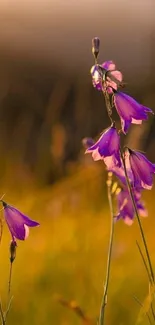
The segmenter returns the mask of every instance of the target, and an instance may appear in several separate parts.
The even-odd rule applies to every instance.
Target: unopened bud
[[[15,240],[12,240],[10,244],[10,261],[12,264],[15,259],[16,255],[16,250],[17,244]]]
[[[96,61],[99,53],[100,45],[100,39],[98,37],[94,37],[92,40],[92,52],[95,58]]]
[[[94,141],[92,138],[84,138],[82,141],[82,143],[85,149],[86,149],[92,146],[92,144],[93,146],[95,142]]]

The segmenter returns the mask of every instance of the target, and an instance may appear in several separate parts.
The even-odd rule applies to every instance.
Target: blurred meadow
[[[26,242],[19,242],[17,250],[17,256],[13,266],[13,274],[11,290],[14,297],[8,319],[8,324],[45,324],[83,324],[81,318],[76,315],[74,311],[62,306],[59,302],[60,298],[66,301],[75,301],[84,312],[86,316],[92,319],[92,324],[96,324],[103,288],[103,281],[105,274],[109,235],[109,213],[106,195],[105,175],[103,173],[103,166],[93,165],[77,170],[76,174],[59,183],[41,190],[37,190],[26,194],[22,198],[7,196],[7,200],[31,217],[39,221],[42,226],[30,230],[30,236]],[[136,245],[136,240],[141,242],[136,220],[130,228],[121,221],[115,225],[115,231],[109,296],[106,315],[109,324],[114,324],[117,320],[117,324],[134,324],[139,312],[139,305],[134,301],[134,296],[138,297],[142,303],[148,292],[147,276]],[[5,225],[1,247],[1,280],[0,291],[5,305],[8,282],[9,270],[9,247],[10,238]],[[155,221],[154,214],[154,192],[145,194],[145,199],[149,213],[149,218],[143,218],[143,224],[154,265],[155,264],[154,251],[155,247],[154,238]],[[145,317],[143,324],[147,324]]]
[[[1,29],[0,34],[0,182],[1,195],[5,194],[5,201],[40,223],[40,227],[31,229],[29,238],[24,242],[18,242],[17,255],[13,267],[11,290],[13,300],[7,323],[9,325],[26,324],[40,325],[53,324],[64,325],[97,324],[105,276],[110,226],[110,217],[107,198],[106,175],[103,163],[99,162],[94,163],[91,158],[84,154],[82,143],[84,137],[97,137],[109,123],[102,94],[93,89],[89,71],[94,62],[91,53],[91,38],[97,35],[101,38],[101,50],[99,61],[112,59],[123,73],[127,91],[140,102],[155,111],[155,60],[155,27],[154,16],[155,4],[153,0],[119,1],[84,0],[80,1],[34,1],[2,0],[0,4]],[[130,228],[121,221],[115,224],[114,244],[108,302],[106,313],[107,324],[132,325],[136,323],[140,308],[133,296],[137,296],[142,303],[148,292],[147,276],[136,245],[136,240],[141,242],[136,220]],[[145,151],[149,159],[155,162],[155,120],[151,118],[141,126],[132,126],[124,142],[133,148]],[[10,235],[4,222],[2,241],[0,247],[0,296],[4,309],[6,305],[9,273],[9,253]],[[149,217],[142,220],[152,259],[155,267],[155,220],[154,216],[155,206],[155,190],[145,191],[143,197],[149,212]],[[87,318],[83,320],[73,310],[77,303]],[[62,302],[71,303],[72,308],[65,307]],[[145,317],[142,324],[148,324]],[[117,124],[120,119],[116,116]]]

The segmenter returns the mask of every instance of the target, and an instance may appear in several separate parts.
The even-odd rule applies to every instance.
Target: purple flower
[[[115,220],[123,219],[126,224],[131,225],[133,222],[135,211],[129,193],[127,189],[122,189],[116,196],[116,198],[119,212],[118,214],[115,218],[117,219]],[[148,213],[144,206],[143,202],[140,201],[141,197],[141,195],[140,191],[134,191],[134,194],[135,200],[139,215],[143,217],[147,217]]]
[[[129,160],[130,165],[132,173],[133,173],[134,181],[134,187],[141,187],[147,189],[151,189],[153,185],[153,175],[155,172],[155,164],[151,163],[145,156],[145,155],[139,152],[132,150],[128,148],[126,151],[125,156],[125,160]]]
[[[94,87],[98,90],[103,90],[104,88],[108,90],[108,92],[112,92],[112,88],[113,89],[117,90],[118,84],[119,86],[122,81],[122,74],[120,71],[116,70],[116,67],[113,61],[107,61],[100,65],[95,65],[91,68],[92,82]]]
[[[20,240],[24,240],[28,237],[29,233],[29,227],[34,227],[39,225],[39,223],[30,219],[15,208],[9,205],[3,201],[1,201],[3,205],[4,209],[4,216],[9,229],[12,236],[13,241],[15,241],[15,238]]]
[[[88,148],[85,153],[92,153],[92,156],[95,161],[103,159],[108,168],[109,169],[114,167],[115,166],[121,166],[120,151],[119,153],[120,143],[120,137],[113,123],[111,127],[110,127],[104,132],[102,134],[98,141],[93,145]]]
[[[121,120],[122,128],[123,132],[126,134],[129,128],[131,123],[136,124],[141,124],[142,122],[142,120],[147,120],[148,116],[147,117],[147,113],[153,113],[151,109],[138,103],[138,102],[128,95],[124,93],[115,91],[117,92],[114,93],[114,103],[117,111],[119,115]]]

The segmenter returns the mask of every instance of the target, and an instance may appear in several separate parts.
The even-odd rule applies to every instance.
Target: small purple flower
[[[126,224],[131,225],[133,222],[135,211],[129,193],[127,189],[124,189],[120,191],[116,196],[117,203],[119,212],[117,216],[115,217],[117,221],[118,220],[123,219]],[[147,217],[148,213],[144,206],[143,202],[140,201],[141,197],[141,193],[138,191],[134,191],[134,194],[135,200],[139,215],[143,217]]]
[[[94,145],[95,141],[91,138],[87,138],[87,137],[83,139],[82,142],[83,145],[85,149],[89,148],[90,146]]]
[[[102,90],[105,88],[106,89],[111,93],[113,88],[114,89],[117,90],[118,85],[122,82],[122,74],[120,71],[116,70],[116,67],[113,61],[107,61],[100,65],[94,65],[91,69],[92,81],[93,85],[96,89],[101,91]]]
[[[132,150],[128,148],[126,151],[125,156],[125,160],[129,160],[130,165],[132,173],[133,173],[134,181],[134,187],[141,187],[147,189],[151,189],[153,185],[153,175],[155,172],[155,164],[151,163],[145,156],[145,155],[140,152]]]
[[[24,240],[28,237],[29,233],[29,227],[34,227],[39,225],[39,223],[30,219],[15,208],[9,205],[3,201],[1,201],[3,205],[4,209],[4,216],[9,229],[12,236],[13,241],[15,242],[15,239]]]
[[[120,151],[120,137],[113,123],[111,127],[110,127],[104,132],[102,134],[98,141],[93,145],[88,148],[85,153],[92,153],[92,156],[95,161],[103,159],[108,169],[112,168],[115,166],[121,166]]]
[[[117,92],[114,93],[114,103],[117,111],[119,115],[121,120],[122,128],[123,132],[126,134],[131,124],[131,123],[136,124],[141,124],[142,122],[142,120],[147,120],[148,116],[147,117],[147,113],[153,113],[151,109],[138,103],[138,102],[128,95],[124,93],[115,91]]]

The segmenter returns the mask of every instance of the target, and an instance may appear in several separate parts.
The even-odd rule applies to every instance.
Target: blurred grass
[[[35,325],[54,324],[67,325],[71,324],[78,325],[82,324],[81,319],[72,311],[60,305],[56,299],[60,296],[69,301],[74,299],[90,318],[96,320],[98,316],[103,288],[103,281],[105,277],[106,263],[109,235],[109,212],[107,202],[105,178],[102,164],[92,164],[78,169],[76,173],[51,187],[40,189],[25,190],[24,194],[18,195],[16,189],[11,194],[8,190],[5,200],[18,208],[32,218],[38,220],[42,225],[38,228],[30,229],[30,235],[27,241],[18,243],[17,256],[13,266],[12,293],[14,297],[12,306],[8,318],[8,323],[13,325],[20,324],[24,325],[31,324]],[[147,277],[136,246],[136,238],[141,242],[136,220],[131,228],[120,221],[116,224],[115,229],[113,256],[108,302],[106,313],[107,324],[127,325],[135,324],[140,309],[133,298],[135,294],[142,302],[148,292]],[[5,307],[9,272],[9,250],[10,236],[5,225],[0,250],[0,294]],[[149,218],[143,219],[143,224],[154,265],[155,265],[155,244],[154,240],[155,226],[154,210],[155,206],[154,199],[154,192],[147,191],[144,195],[149,212]],[[142,324],[147,324],[146,318]]]

